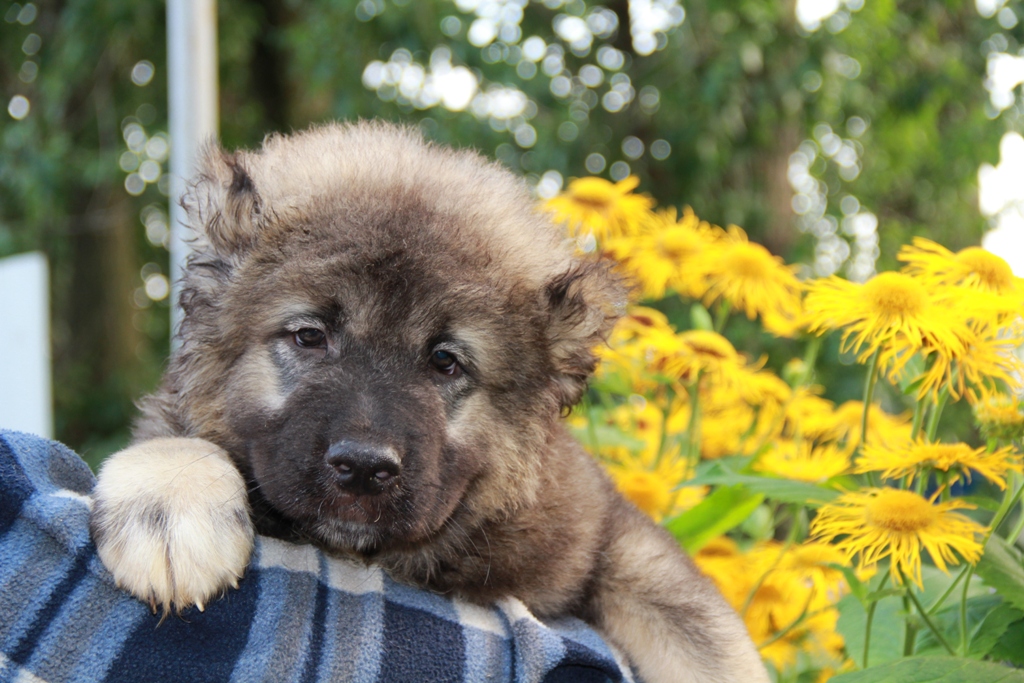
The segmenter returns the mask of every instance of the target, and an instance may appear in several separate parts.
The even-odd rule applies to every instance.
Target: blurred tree
[[[1015,54],[1024,38],[1018,0],[837,0],[834,4],[743,0],[542,0],[341,0],[301,3],[296,0],[224,0],[220,1],[221,137],[228,147],[256,145],[267,132],[293,130],[321,120],[376,116],[415,123],[438,142],[477,147],[526,175],[541,196],[553,194],[572,178],[596,173],[618,179],[634,173],[661,204],[688,204],[710,222],[739,224],[774,251],[819,273],[839,272],[860,280],[894,264],[894,248],[913,234],[926,234],[954,248],[977,242],[986,225],[976,208],[977,167],[997,160],[999,138],[1006,129],[1023,127],[1020,98],[994,105],[983,83],[994,54]],[[0,124],[0,255],[43,248],[52,259],[55,389],[58,438],[98,458],[125,442],[134,398],[156,383],[167,348],[166,251],[166,66],[163,3],[71,0],[61,3],[43,0],[0,8],[0,89],[8,109]]]

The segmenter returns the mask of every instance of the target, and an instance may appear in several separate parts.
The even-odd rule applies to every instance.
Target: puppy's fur
[[[765,670],[739,618],[666,533],[619,496],[596,464],[567,434],[559,415],[579,399],[596,362],[592,352],[625,306],[623,288],[604,263],[578,256],[532,203],[521,180],[474,154],[437,148],[407,129],[366,123],[322,126],[290,137],[271,136],[257,152],[206,151],[201,173],[183,200],[198,241],[184,278],[181,342],[158,392],[144,400],[133,446],[110,458],[100,475],[92,528],[101,557],[121,585],[143,600],[169,608],[203,604],[241,576],[252,549],[253,529],[378,563],[399,581],[483,603],[512,594],[541,616],[575,614],[595,625],[626,652],[646,681],[767,681]]]

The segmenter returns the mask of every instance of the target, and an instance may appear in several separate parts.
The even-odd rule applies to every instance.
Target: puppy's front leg
[[[111,456],[103,465],[96,484],[90,527],[100,558],[120,586],[155,609],[160,604],[166,613],[172,606],[180,610],[195,603],[201,610],[206,602],[230,586],[236,586],[252,553],[254,533],[250,517],[244,479],[223,449],[207,441],[195,438],[162,438],[141,442]]]
[[[601,561],[591,604],[593,622],[624,650],[646,683],[768,683],[768,675],[741,619],[708,579],[703,576],[670,535],[623,501],[614,512],[612,538]]]

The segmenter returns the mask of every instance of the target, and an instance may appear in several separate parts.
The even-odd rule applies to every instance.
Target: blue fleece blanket
[[[486,608],[398,585],[377,569],[325,556],[312,547],[291,545],[269,538],[258,538],[254,558],[240,587],[200,612],[194,609],[162,622],[141,603],[117,589],[96,554],[87,529],[94,477],[86,464],[62,444],[19,433],[0,430],[0,681],[67,682],[322,682],[631,681],[630,675],[596,633],[575,619],[543,624],[513,598]]]

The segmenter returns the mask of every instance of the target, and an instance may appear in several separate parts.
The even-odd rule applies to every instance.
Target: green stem
[[[974,565],[968,565],[968,569],[962,591],[960,607],[960,648],[962,655],[966,657],[968,649],[967,601],[968,593],[970,586],[970,580],[974,570]],[[949,654],[954,654],[951,650]]]
[[[878,602],[874,601],[869,605],[867,613],[865,637],[862,668],[867,670],[869,663],[869,654],[872,625]]]
[[[863,412],[861,424],[861,433],[860,442],[857,448],[858,452],[862,451],[867,440],[870,408],[873,400],[874,391],[877,380],[881,349],[879,347],[872,356],[868,372],[865,380],[865,384],[863,404]],[[867,472],[868,483],[872,486],[876,485],[873,473]]]
[[[920,434],[921,429],[923,425],[923,419],[927,401],[922,399],[918,399],[916,404],[913,419],[912,425],[911,440],[916,441]]]
[[[961,580],[965,577],[972,565],[966,564],[955,579],[950,584],[944,592],[928,609],[929,616],[936,613]]]
[[[909,618],[905,620],[905,628],[904,641],[903,656],[908,657],[913,655],[916,641],[917,628]],[[903,598],[904,611],[909,615],[911,611],[909,597],[905,594]]]
[[[997,531],[998,527],[1004,520],[1009,513],[1020,501],[1024,493],[1024,483],[1019,487],[1015,487],[1016,481],[1016,475],[1011,473],[1007,487],[1007,494],[993,518],[988,533],[985,540],[987,541],[989,537]],[[1012,495],[1008,495],[1011,490],[1015,491]]]
[[[1012,544],[1014,544],[1024,531],[1024,511],[1023,509],[1018,521],[1013,528],[1010,533],[1006,536],[1006,540]]]
[[[897,567],[902,582],[906,589],[905,595],[910,598],[924,622],[947,651],[951,655],[955,655],[955,652],[935,625],[931,620],[926,611],[919,601],[914,592],[913,587],[907,580],[901,568]]]
[[[731,303],[727,300],[724,299],[720,301],[715,314],[714,331],[719,334],[723,331],[729,315],[731,311]]]
[[[785,554],[793,544],[800,525],[797,514],[798,510],[798,506],[794,506],[791,527],[784,545],[770,567],[760,577],[749,592],[744,602],[740,611],[740,615],[745,617],[748,609],[756,594],[763,584],[771,572],[777,568]]]
[[[809,618],[825,612],[828,608],[817,610],[813,612],[808,612],[814,592],[812,588],[811,596],[808,599],[802,612],[795,620],[766,640],[757,645],[758,649],[763,648],[783,638],[790,633],[794,629]]]
[[[817,336],[813,336],[809,341],[804,356],[804,373],[800,380],[794,388],[801,388],[809,385],[812,381],[817,360],[823,341],[823,337]]]
[[[932,411],[929,417],[927,432],[927,442],[934,443],[941,415],[949,397],[949,390],[945,385],[939,394],[937,402]]]
[[[877,606],[879,600],[873,600],[867,609],[867,614],[862,668],[868,668],[869,653],[873,620]],[[881,591],[886,582],[889,578],[889,572],[883,572],[880,578],[878,584],[872,592],[877,593]]]
[[[701,442],[700,438],[701,416],[699,397],[699,392],[700,372],[696,379],[688,389],[690,400],[691,413],[687,431],[688,454],[688,459],[691,471],[695,471],[696,467],[700,460],[700,448]]]
[[[667,431],[670,411],[675,398],[675,392],[672,385],[670,384],[665,386],[666,395],[662,407],[662,423],[658,449],[655,460],[655,470],[660,465],[665,449],[666,444],[668,437]],[[692,471],[689,476],[693,476]]]

